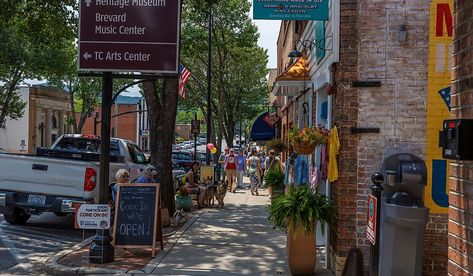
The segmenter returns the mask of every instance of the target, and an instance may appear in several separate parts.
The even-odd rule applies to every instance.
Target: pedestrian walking
[[[266,158],[266,154],[265,152],[261,152],[259,158],[260,156],[261,164],[262,173],[261,175],[261,179],[264,179],[265,169],[266,169],[265,164]]]
[[[247,159],[245,155],[245,154],[240,151],[238,151],[237,154],[237,187],[242,189],[244,188],[243,179],[244,175],[246,172],[246,163]]]
[[[237,163],[236,156],[233,149],[230,149],[229,154],[226,156],[224,165],[225,171],[226,176],[228,180],[228,186],[230,191],[234,193],[236,192],[236,183],[235,183]]]
[[[265,171],[268,172],[272,170],[279,170],[283,171],[283,167],[280,158],[277,156],[276,155],[274,150],[270,150],[269,152],[269,156],[266,158],[265,163]]]
[[[218,159],[218,169],[220,174],[219,177],[221,177],[221,181],[224,182],[225,182],[225,179],[226,175],[224,166],[226,157],[227,156],[229,152],[229,148],[227,147],[225,147],[224,150],[224,152],[222,152]]]
[[[250,179],[251,187],[251,194],[254,195],[259,195],[258,192],[258,188],[260,184],[262,174],[261,163],[261,159],[257,156],[257,152],[255,148],[253,151],[252,149],[252,155],[247,161],[247,167]]]

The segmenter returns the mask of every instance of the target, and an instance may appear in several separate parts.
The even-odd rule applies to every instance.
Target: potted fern
[[[264,176],[264,187],[267,188],[272,200],[277,196],[283,194],[284,192],[284,180],[285,176],[283,171],[280,169],[267,170]]]
[[[291,186],[286,194],[279,197],[272,201],[268,208],[270,221],[276,229],[287,231],[287,250],[288,262],[292,275],[312,275],[316,264],[316,229],[317,221],[321,223],[323,232],[325,224],[333,226],[337,219],[335,207],[330,202],[326,196],[319,193],[312,189],[306,184],[301,186]]]

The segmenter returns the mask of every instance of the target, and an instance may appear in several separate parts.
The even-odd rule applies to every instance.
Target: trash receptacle
[[[396,276],[400,275],[407,276],[422,275],[423,255],[424,234],[429,214],[429,209],[424,206],[424,190],[427,179],[427,172],[425,162],[412,154],[394,154],[383,161],[382,173],[386,176],[383,185],[384,191],[382,196],[381,205],[379,275],[388,276]]]

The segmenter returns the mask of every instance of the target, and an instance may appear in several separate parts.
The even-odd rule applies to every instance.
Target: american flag
[[[184,86],[188,80],[191,76],[191,72],[187,69],[181,64],[179,64],[179,88],[178,92],[179,96],[180,96],[185,99],[186,98],[186,94],[184,90]]]

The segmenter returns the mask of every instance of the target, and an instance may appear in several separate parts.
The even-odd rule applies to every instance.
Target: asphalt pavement
[[[92,232],[85,232],[74,229],[73,224],[74,218],[72,214],[65,217],[59,217],[51,213],[46,213],[39,216],[32,216],[28,222],[24,225],[12,225],[3,220],[3,216],[0,214],[0,274],[19,275],[39,275],[44,274],[44,262],[49,258],[58,252],[71,247],[93,234]]]

